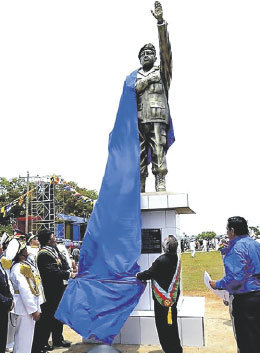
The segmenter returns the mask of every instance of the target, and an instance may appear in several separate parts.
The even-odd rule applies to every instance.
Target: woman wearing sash
[[[154,303],[155,321],[160,343],[164,352],[169,353],[179,353],[183,352],[179,337],[177,319],[177,303],[180,292],[180,259],[177,254],[178,242],[176,238],[172,235],[169,235],[163,242],[163,249],[164,253],[155,260],[149,269],[137,274],[137,278],[141,281],[152,280],[152,288]]]

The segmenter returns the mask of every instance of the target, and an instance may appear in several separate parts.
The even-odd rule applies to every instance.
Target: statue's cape
[[[167,135],[167,142],[166,151],[168,150],[170,146],[174,143],[175,139],[173,125],[171,115],[169,118],[169,125]]]
[[[141,223],[140,200],[140,151],[138,129],[135,84],[137,71],[134,71],[125,81],[114,128],[110,135],[109,142],[109,154],[100,192],[89,222],[80,253],[79,270],[77,277],[70,280],[54,317],[65,323],[85,338],[92,336],[108,344],[112,342],[137,304],[145,286],[134,277],[139,270],[138,260],[141,252]]]

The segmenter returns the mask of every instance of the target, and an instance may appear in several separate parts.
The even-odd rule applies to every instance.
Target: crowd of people
[[[26,234],[16,229],[11,236],[6,233],[2,234],[0,252],[0,352],[4,353],[6,349],[15,353],[46,353],[56,347],[70,347],[70,342],[63,339],[63,324],[53,316],[61,299],[69,278],[75,278],[77,271],[77,263],[80,250],[75,246],[74,260],[63,243],[58,243],[54,234],[49,230],[42,230],[36,236],[31,233]],[[53,345],[48,344],[51,336]]]
[[[37,237],[31,234],[27,235],[17,232],[10,236],[4,233],[1,240],[0,279],[0,352],[4,353],[7,348],[13,348],[13,353],[47,352],[55,347],[69,347],[70,343],[63,339],[63,324],[53,316],[61,299],[69,278],[75,278],[77,271],[77,264],[70,258],[65,246],[57,242],[54,234],[48,230],[39,231]],[[210,284],[213,289],[225,290],[229,292],[230,297],[229,301],[231,314],[238,351],[251,353],[260,352],[260,243],[250,237],[247,222],[243,217],[236,216],[228,219],[227,228],[227,240],[223,241],[220,249],[225,267],[225,276],[220,280],[211,280]],[[142,283],[152,279],[152,291],[154,303],[155,321],[161,346],[164,352],[178,353],[183,351],[178,331],[177,312],[177,304],[180,293],[180,273],[181,269],[180,258],[178,254],[178,240],[170,234],[163,242],[163,254],[153,262],[150,268],[135,275]],[[74,258],[78,261],[79,249],[74,248]],[[52,336],[52,346],[48,343]]]
[[[186,252],[190,251],[190,252],[194,249],[195,251],[199,251],[208,252],[211,250],[219,250],[219,249],[223,243],[223,242],[227,242],[227,238],[223,237],[214,238],[210,240],[204,239],[197,239],[193,237],[189,239],[182,239],[181,242],[181,252]]]
[[[192,257],[194,257],[196,252],[202,252],[217,251],[221,251],[222,248],[227,246],[228,242],[228,237],[224,235],[224,236],[214,238],[210,240],[204,239],[196,239],[195,237],[189,238],[181,239],[181,251],[182,253],[186,252],[190,252]],[[257,242],[260,243],[260,238],[259,236],[251,235],[252,239],[253,239]]]

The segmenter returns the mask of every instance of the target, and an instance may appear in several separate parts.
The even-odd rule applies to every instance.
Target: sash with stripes
[[[62,264],[59,256],[56,250],[55,249],[48,246],[45,246],[39,250],[37,257],[37,259],[40,254],[46,254],[52,257],[56,261],[58,265],[61,265]]]
[[[158,302],[163,306],[169,308],[168,315],[168,324],[172,324],[171,307],[176,301],[180,283],[180,276],[181,264],[179,256],[178,259],[176,270],[172,280],[168,289],[168,291],[166,291],[154,280],[152,280],[152,290],[155,297]]]

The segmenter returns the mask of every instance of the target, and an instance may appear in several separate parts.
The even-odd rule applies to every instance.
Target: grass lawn
[[[196,253],[193,259],[189,253],[184,253],[181,255],[182,269],[182,279],[183,291],[184,295],[200,296],[213,295],[207,288],[204,283],[204,271],[207,271],[210,275],[212,279],[216,280],[221,279],[224,275],[224,271],[222,259],[220,252],[216,251],[210,252],[196,252]]]

